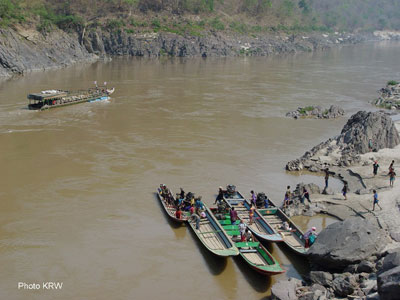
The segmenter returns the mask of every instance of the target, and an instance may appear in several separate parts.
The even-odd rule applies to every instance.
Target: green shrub
[[[210,21],[209,24],[213,29],[218,30],[223,30],[225,29],[225,25],[222,22],[218,17],[216,17]]]
[[[394,80],[391,80],[387,82],[387,85],[396,85],[400,83]]]
[[[124,26],[125,26],[125,24],[123,20],[119,19],[109,19],[106,24],[106,28],[112,31],[118,30]]]
[[[153,19],[151,24],[153,28],[158,29],[160,29],[161,25],[160,20],[158,19]]]

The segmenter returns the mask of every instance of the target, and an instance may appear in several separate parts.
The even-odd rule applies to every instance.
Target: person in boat
[[[305,241],[305,248],[309,248],[310,246],[310,236],[313,235],[316,237],[317,235],[316,231],[316,227],[313,227],[310,229],[305,233],[304,232],[303,238]]]
[[[190,206],[189,210],[191,215],[194,214],[195,210],[194,206]]]
[[[185,199],[185,193],[183,189],[181,187],[180,190],[180,197],[181,199]]]
[[[233,225],[237,222],[236,221],[238,218],[237,212],[235,210],[233,206],[230,212],[230,217],[232,226]]]
[[[246,227],[247,229],[245,222],[244,224],[243,220],[240,220],[239,226],[237,227],[239,227],[239,231],[241,236],[241,242],[245,242],[246,240],[245,233]]]
[[[286,208],[289,204],[291,199],[291,195],[290,186],[287,186],[287,189],[285,193],[284,199],[283,208]]]
[[[307,199],[310,204],[311,202],[310,198],[309,193],[305,187],[303,187],[303,191],[301,197],[301,203],[304,204],[304,199]]]
[[[282,229],[287,231],[291,231],[292,229],[287,221],[284,221],[282,225]]]
[[[196,229],[198,230],[200,227],[200,221],[201,219],[199,215],[195,213],[193,213],[190,218],[190,222],[191,221],[196,223]]]
[[[252,189],[251,192],[251,201],[256,208],[258,206],[256,206],[257,204],[257,197],[254,191]]]
[[[204,210],[204,205],[202,201],[201,202],[202,197],[200,195],[197,199],[196,197],[195,204],[195,210],[198,215],[200,211],[200,210]]]
[[[218,194],[214,203],[215,204],[219,203],[217,204],[219,205],[223,200],[224,196],[224,192],[222,187],[220,185],[219,189]]]
[[[253,241],[253,236],[251,232],[247,227],[245,230],[244,237],[245,235],[245,241],[249,242]]]
[[[182,212],[180,207],[178,207],[176,211],[175,215],[177,219],[181,219],[182,217]]]
[[[255,206],[254,207],[253,203],[250,204],[249,215],[249,225],[253,224],[254,220],[254,216]]]

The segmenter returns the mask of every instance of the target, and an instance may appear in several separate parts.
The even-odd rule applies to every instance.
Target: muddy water
[[[303,260],[275,246],[269,247],[287,270],[286,275],[267,278],[258,276],[238,259],[219,260],[207,253],[187,228],[174,226],[167,220],[154,196],[155,188],[163,182],[175,190],[181,187],[202,196],[206,203],[212,204],[218,185],[235,184],[245,195],[252,189],[263,192],[281,202],[286,185],[294,186],[299,181],[322,183],[322,178],[309,175],[295,177],[284,172],[285,161],[298,157],[315,144],[339,132],[346,120],[292,120],[284,117],[285,113],[300,106],[338,104],[346,109],[348,116],[361,108],[371,109],[368,103],[387,80],[400,78],[397,61],[400,54],[400,43],[382,43],[347,47],[322,53],[304,54],[290,57],[169,60],[122,59],[33,74],[0,83],[0,299],[156,299],[160,298],[225,299],[262,298],[266,296],[272,283],[288,275],[298,277],[308,270]],[[24,109],[26,93],[48,89],[79,89],[91,86],[94,80],[106,82],[117,89],[111,101],[82,104],[43,112],[34,112]],[[48,281],[63,282],[62,290],[18,290],[18,282],[40,283]],[[319,227],[334,221],[322,218],[311,221]],[[304,228],[309,226],[306,220],[300,220]],[[338,190],[342,187],[337,182],[333,187]]]

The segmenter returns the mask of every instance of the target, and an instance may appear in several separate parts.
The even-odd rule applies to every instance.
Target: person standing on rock
[[[372,152],[373,148],[372,138],[371,140],[370,138],[368,144],[369,152]]]
[[[290,186],[287,186],[287,190],[286,190],[284,199],[283,208],[286,208],[289,204],[291,197],[291,195]]]
[[[379,206],[380,209],[382,210],[382,209],[378,202],[379,202],[378,197],[377,191],[374,188],[373,192],[374,196],[373,194],[373,212],[375,209],[375,205]]]
[[[328,187],[329,175],[329,170],[327,167],[325,170],[325,189],[329,188]]]
[[[393,170],[394,170],[394,161],[393,159],[389,167],[389,174],[390,176],[390,172]]]
[[[373,165],[373,175],[376,176],[378,171],[379,165],[377,161],[376,159]]]
[[[342,191],[343,195],[345,200],[347,200],[348,184],[346,180],[344,183],[344,185]]]
[[[303,191],[301,197],[301,202],[303,205],[305,201],[303,200],[306,199],[307,199],[310,204],[311,202],[310,198],[309,193],[305,187],[303,187]]]
[[[393,187],[396,174],[394,170],[395,169],[392,169],[389,174],[390,182],[390,187]]]
[[[310,229],[305,233],[304,232],[303,238],[305,241],[305,248],[309,248],[310,246],[310,238],[313,234],[316,238],[317,234],[316,231],[316,227],[313,227]]]

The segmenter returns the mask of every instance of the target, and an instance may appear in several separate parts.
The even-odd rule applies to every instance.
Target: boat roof
[[[47,91],[43,91],[39,93],[36,93],[28,94],[27,98],[31,100],[43,100],[50,99],[56,97],[62,97],[67,96],[67,92],[63,91],[55,90],[49,90]]]

